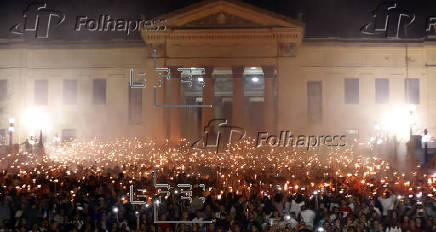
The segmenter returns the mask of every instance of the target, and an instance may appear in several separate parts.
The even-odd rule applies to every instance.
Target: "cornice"
[[[173,30],[152,32],[148,31],[142,33],[143,38],[147,44],[173,42],[213,42],[217,43],[238,42],[267,42],[290,43],[302,44],[301,43],[303,36],[303,31],[296,28],[275,28],[271,29],[211,29],[197,30],[199,29],[191,30]]]

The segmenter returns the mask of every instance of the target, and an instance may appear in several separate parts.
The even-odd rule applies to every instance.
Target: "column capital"
[[[262,66],[263,71],[264,75],[264,78],[273,78],[276,70],[276,66]]]
[[[232,74],[234,78],[242,78],[242,77],[244,73],[244,68],[246,67],[239,65],[237,66],[232,66]]]

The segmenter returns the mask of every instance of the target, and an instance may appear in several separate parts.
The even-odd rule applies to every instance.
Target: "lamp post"
[[[9,129],[8,127],[9,135],[9,147],[12,148],[13,136],[13,132],[15,131],[15,127],[14,125],[16,121],[15,118],[9,118],[8,123],[9,121]]]
[[[140,216],[138,211],[135,211],[135,215],[137,220],[136,223],[137,221],[136,225],[136,229],[139,230],[140,224],[139,216],[140,218]]]
[[[39,152],[43,155],[45,154],[43,142],[43,139],[42,130],[40,130],[39,142],[38,143]]]
[[[408,153],[409,157],[414,161],[410,162],[413,163],[415,166],[416,164],[416,152],[415,147],[416,145],[414,140],[413,139],[413,126],[416,125],[415,113],[416,107],[415,105],[409,105],[409,114],[410,112],[409,124],[410,128],[409,129],[409,134]]]
[[[428,160],[427,161],[428,157],[428,139],[429,141],[428,131],[426,128],[424,131],[424,140],[423,138],[424,144],[424,160],[426,164]]]
[[[413,120],[412,122],[413,116],[413,112],[414,111],[410,110],[410,124],[409,137],[409,141],[412,141],[413,130],[412,126],[413,128]]]
[[[116,215],[117,221],[118,224],[119,222],[119,218],[118,213],[119,211],[118,207],[114,206],[116,207],[113,207],[113,211]]]

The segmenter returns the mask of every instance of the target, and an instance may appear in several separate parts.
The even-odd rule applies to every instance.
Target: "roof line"
[[[358,42],[379,43],[417,43],[428,42],[432,42],[436,41],[436,38],[429,37],[409,38],[358,38],[354,37],[352,38],[330,37],[304,37],[302,42],[329,42],[333,41],[342,42]]]
[[[294,24],[298,26],[305,27],[305,23],[297,19],[292,18],[275,12],[258,7],[254,5],[237,0],[204,0],[179,9],[177,9],[173,11],[166,14],[161,15],[155,18],[161,18],[166,19],[171,17],[180,15],[181,14],[207,5],[210,4],[222,2],[225,2],[233,4],[238,5],[244,8],[248,8],[254,11],[256,11],[277,19],[278,19]]]

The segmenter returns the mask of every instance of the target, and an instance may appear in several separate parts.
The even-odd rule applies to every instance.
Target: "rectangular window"
[[[345,104],[359,104],[359,79],[355,78],[346,78],[345,81]]]
[[[48,80],[35,80],[35,87],[34,96],[35,104],[42,105],[47,105],[48,103]]]
[[[77,80],[73,79],[67,79],[63,81],[63,100],[64,104],[68,105],[72,105],[76,104],[77,100]]]
[[[420,100],[419,81],[419,79],[417,78],[406,78],[405,81],[406,81],[405,84],[406,102],[409,104],[419,104]]]
[[[71,141],[75,139],[77,135],[76,134],[76,130],[74,129],[63,129],[62,132],[62,141]]]
[[[375,89],[376,99],[375,99],[377,104],[385,104],[389,102],[389,79],[385,78],[376,78],[375,81]]]
[[[320,81],[309,81],[307,84],[307,93],[308,99],[307,103],[308,113],[308,121],[311,123],[320,123],[322,119],[322,82]]]
[[[1,81],[0,79],[0,101],[3,101],[7,99],[7,81],[6,79],[2,79]]]
[[[128,85],[129,91],[129,103],[128,110],[129,110],[128,114],[129,120],[129,124],[140,124],[142,121],[142,88],[132,88]]]
[[[106,79],[94,79],[93,82],[93,104],[99,105],[106,104]]]

